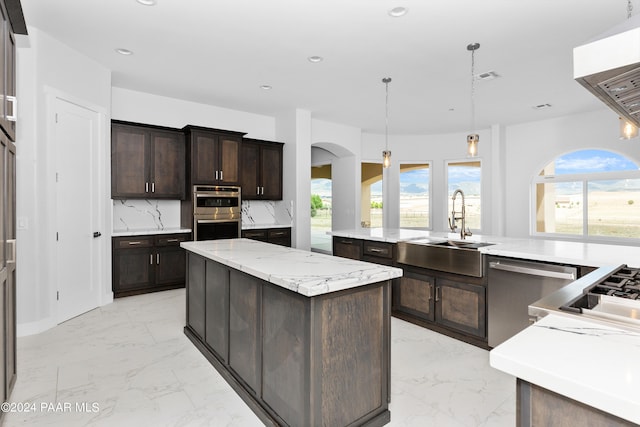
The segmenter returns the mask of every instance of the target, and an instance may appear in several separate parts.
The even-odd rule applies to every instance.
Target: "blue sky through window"
[[[587,149],[568,153],[555,159],[555,175],[582,173],[588,173],[618,171],[633,170],[640,169],[636,163],[622,155],[607,150]]]

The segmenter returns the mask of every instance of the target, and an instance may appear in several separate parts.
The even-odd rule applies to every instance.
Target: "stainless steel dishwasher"
[[[528,306],[534,302],[576,280],[578,271],[577,267],[489,256],[487,299],[488,309],[488,345],[494,347],[521,331],[531,324],[528,313]]]

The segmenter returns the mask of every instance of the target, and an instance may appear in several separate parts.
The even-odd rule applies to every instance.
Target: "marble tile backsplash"
[[[113,200],[113,231],[161,230],[179,228],[181,223],[180,218],[180,201],[176,200],[132,199],[125,200]],[[252,226],[285,225],[290,226],[293,221],[293,201],[242,201],[242,221],[244,225]]]
[[[293,201],[252,201],[242,201],[242,220],[243,226],[248,225],[291,225],[293,221]]]
[[[180,227],[180,200],[130,199],[125,200],[113,200],[113,231],[160,230],[175,228]]]

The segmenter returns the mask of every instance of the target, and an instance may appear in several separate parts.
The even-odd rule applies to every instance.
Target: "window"
[[[450,218],[453,205],[452,197],[455,190],[460,189],[464,192],[465,212],[465,227],[479,231],[481,230],[481,162],[477,160],[472,161],[451,161],[447,163],[448,206],[447,217]],[[461,212],[462,204],[461,197],[457,197],[455,208],[457,213]],[[458,231],[462,224],[458,221]]]
[[[383,222],[382,180],[383,174],[383,168],[381,163],[365,163],[363,162],[361,166],[361,227],[383,227]]]
[[[331,236],[326,233],[332,229],[332,193],[331,164],[311,167],[311,240],[310,245],[312,251],[331,253]]]
[[[431,184],[429,163],[423,163],[419,164],[400,164],[400,228],[431,228],[430,220],[431,216],[430,205]]]
[[[603,238],[640,238],[640,171],[636,163],[619,154],[604,150],[589,149],[572,152],[561,156],[546,165],[534,179],[535,213],[533,217],[535,221],[534,229],[536,233]]]

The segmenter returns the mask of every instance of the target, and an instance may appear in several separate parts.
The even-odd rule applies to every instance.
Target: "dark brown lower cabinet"
[[[403,269],[403,277],[395,280],[393,287],[393,314],[397,317],[435,330],[461,340],[486,348],[487,344],[486,321],[486,285],[483,278],[474,278],[458,275],[445,274],[440,272],[408,266],[400,265]]]
[[[361,260],[363,255],[363,241],[358,239],[345,238],[341,237],[333,237],[333,250],[332,252],[334,256],[337,256],[357,260]]]
[[[638,426],[636,424],[551,391],[518,378],[517,383],[517,415],[516,426],[521,427],[549,426],[564,427],[584,426],[595,427],[625,427]]]
[[[151,235],[126,237],[113,237],[112,242],[113,249],[112,256],[112,288],[115,297],[119,297],[143,293],[183,287],[185,283],[185,270],[186,266],[184,250],[179,246],[180,242],[187,241],[191,235],[185,233],[173,234]]]
[[[390,281],[383,282],[312,297],[307,297],[189,252],[187,256],[188,264],[187,301],[187,324],[184,332],[267,426],[382,426],[390,421],[388,409],[390,376]],[[205,331],[201,331],[201,319],[205,319]],[[200,302],[204,291],[204,307]]]

